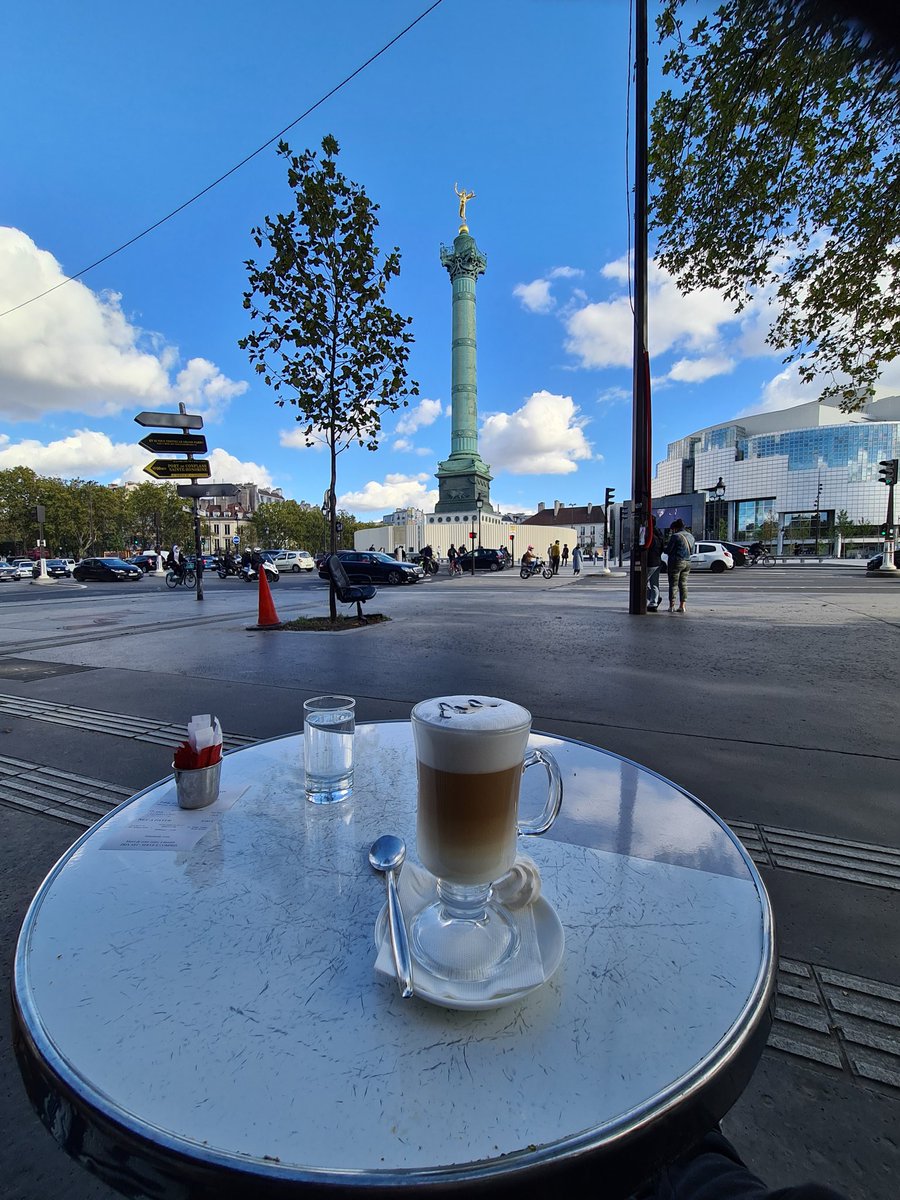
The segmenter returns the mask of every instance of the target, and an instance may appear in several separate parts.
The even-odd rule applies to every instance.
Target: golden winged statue
[[[461,192],[455,182],[454,189],[455,193],[459,198],[459,214],[461,222],[461,231],[467,228],[466,223],[466,206],[467,202],[475,197],[475,193],[464,189]]]

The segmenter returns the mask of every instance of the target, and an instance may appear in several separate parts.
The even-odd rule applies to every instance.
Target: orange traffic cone
[[[276,613],[266,572],[261,564],[258,571],[259,577],[259,591],[258,622],[256,626],[247,627],[248,629],[261,630],[281,629],[282,625]]]

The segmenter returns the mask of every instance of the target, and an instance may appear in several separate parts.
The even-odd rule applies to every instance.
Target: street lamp
[[[481,497],[476,499],[476,504],[478,520],[478,549],[481,550],[481,514],[484,501]]]
[[[711,500],[711,521],[707,521],[707,537],[715,538],[719,537],[719,526],[724,515],[722,511],[722,504],[726,491],[726,486],[720,474],[716,483],[712,488],[708,489]]]

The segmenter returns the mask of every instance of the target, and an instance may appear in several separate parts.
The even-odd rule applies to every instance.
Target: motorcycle
[[[251,583],[257,581],[257,572],[256,568],[249,564],[240,569],[240,578],[246,583]],[[279,579],[279,570],[271,563],[265,560],[262,565],[266,573],[269,584],[277,583]]]
[[[240,567],[229,565],[227,566],[222,562],[217,569],[217,573],[220,579],[225,579],[231,576],[237,577],[240,572]]]
[[[530,563],[521,564],[520,573],[521,579],[528,579],[540,573],[545,579],[549,579],[553,577],[553,572],[550,566],[544,563],[544,561],[538,558],[533,558]]]

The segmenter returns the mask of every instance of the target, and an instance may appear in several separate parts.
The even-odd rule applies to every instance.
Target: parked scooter
[[[545,564],[543,560],[535,557],[528,564],[522,564],[520,571],[520,577],[523,579],[528,579],[540,573],[544,578],[549,579],[553,577],[553,573],[551,567]]]
[[[279,572],[276,566],[267,560],[263,560],[262,566],[266,573],[268,582],[271,584],[277,583],[279,579]],[[258,577],[256,568],[249,564],[240,568],[240,577],[244,582],[249,583],[256,582]]]

